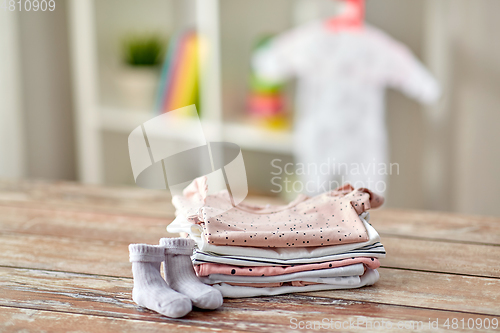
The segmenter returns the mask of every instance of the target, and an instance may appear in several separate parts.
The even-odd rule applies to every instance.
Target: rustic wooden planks
[[[95,213],[156,217],[160,218],[173,217],[174,210],[170,203],[170,195],[165,191],[147,190],[134,187],[109,187],[90,185],[84,185],[70,182],[24,181],[17,181],[0,180],[0,206],[49,209],[53,209],[57,211],[83,211]],[[382,235],[396,235],[405,238],[410,237],[493,244],[500,245],[500,218],[479,216],[471,216],[440,212],[402,210],[396,209],[379,209],[370,212],[372,217],[371,222]],[[275,204],[280,204],[280,199],[249,198],[246,200],[262,204],[270,200]]]
[[[46,236],[15,234],[3,234],[0,239],[0,265],[5,266],[35,268],[41,269],[114,276],[131,277],[131,268],[128,259],[128,244],[105,241],[64,238],[56,236]]]
[[[405,270],[380,268],[381,279],[374,286],[365,288],[361,290],[343,290],[308,293],[303,295],[314,295],[328,298],[407,306],[495,315],[500,315],[500,310],[498,306],[500,285],[499,279],[473,277],[450,274],[419,272]],[[13,292],[18,296],[12,296],[12,302],[19,298],[20,292],[34,290],[41,292],[46,289],[48,294],[58,295],[65,292],[84,292],[86,300],[101,299],[107,292],[119,295],[113,299],[127,300],[127,304],[132,304],[130,297],[133,281],[129,278],[40,270],[18,269],[6,267],[0,267],[0,284],[7,295]]]
[[[166,231],[166,226],[171,222],[173,218],[156,218],[128,215],[121,215],[83,211],[73,211],[36,208],[5,207],[0,206],[0,230],[4,232],[29,235],[52,236],[70,238],[132,243],[142,242],[152,244],[157,243],[160,237],[172,237]]]
[[[397,283],[386,290],[386,285],[366,288],[361,291],[337,291],[269,297],[227,300],[219,311],[194,311],[184,318],[175,320],[163,317],[153,312],[138,307],[130,300],[131,279],[23,269],[0,268],[0,285],[4,291],[0,302],[0,306],[65,313],[158,322],[177,323],[185,326],[208,327],[220,329],[230,329],[238,326],[242,329],[249,329],[259,331],[288,331],[290,323],[290,319],[320,321],[326,318],[337,320],[356,320],[360,317],[396,322],[401,320],[428,321],[428,318],[438,318],[442,320],[448,318],[493,318],[475,313],[464,313],[465,309],[460,307],[469,295],[460,295],[456,287],[461,287],[454,275],[448,285],[431,278],[428,282],[435,284],[432,288],[424,287],[420,284],[403,286]],[[394,272],[390,270],[382,270],[382,274],[397,274],[396,281],[405,282],[411,278],[406,271]],[[394,306],[386,302],[405,298],[410,305],[402,304]],[[452,303],[460,311],[442,311]],[[469,300],[472,306],[481,297],[477,296]],[[495,300],[491,298],[482,305],[491,305]],[[428,299],[433,299],[435,303],[425,304]],[[422,288],[421,292],[416,292],[416,288]],[[417,297],[421,305],[416,304]],[[485,294],[492,290],[484,290]],[[432,291],[438,291],[437,295]]]
[[[127,245],[132,242],[157,243],[159,238],[173,236],[166,233],[165,228],[174,216],[168,193],[130,188],[111,188],[56,182],[0,182],[0,331],[36,331],[38,327],[51,332],[64,332],[77,327],[81,331],[123,331],[168,332],[231,331],[285,332],[291,331],[290,319],[321,322],[324,318],[341,321],[363,318],[374,321],[390,321],[396,325],[400,321],[427,321],[438,319],[441,326],[446,318],[482,319],[500,316],[500,272],[497,259],[500,254],[500,219],[433,212],[386,210],[373,211],[371,222],[379,232],[389,256],[382,260],[381,278],[374,286],[356,290],[330,291],[271,297],[227,300],[219,311],[194,311],[184,318],[173,320],[136,306],[131,299],[132,280]],[[341,331],[360,331],[347,328]]]
[[[181,320],[175,321],[164,317],[143,319],[130,319],[116,318],[32,309],[0,307],[0,327],[5,327],[6,331],[39,332],[66,332],[70,331],[85,332],[197,332],[216,332],[291,332],[293,327],[291,323],[295,319],[306,322],[317,322],[319,327],[323,319],[337,321],[341,324],[346,323],[346,329],[332,329],[327,331],[360,332],[361,328],[349,329],[350,321],[354,323],[358,320],[366,320],[379,323],[389,321],[394,325],[392,329],[383,329],[384,332],[399,332],[403,330],[397,328],[398,323],[406,324],[408,330],[417,329],[419,323],[427,325],[429,319],[436,320],[442,325],[447,318],[468,319],[467,315],[460,313],[450,313],[389,307],[385,308],[382,306],[378,309],[366,309],[363,304],[341,304],[353,308],[347,311],[336,303],[335,308],[336,313],[325,313],[321,318],[317,312],[308,313],[288,314],[281,316],[277,316],[271,311],[264,310],[256,311],[254,315],[246,317],[247,311],[239,311],[225,321],[225,317],[214,316],[212,321],[199,321],[185,322]],[[366,317],[362,314],[367,310],[379,310]],[[432,332],[449,332],[442,327],[438,329],[432,329]],[[484,316],[478,316],[473,318],[483,320],[492,317]],[[319,330],[303,329],[299,332],[315,332]],[[250,322],[254,319],[260,320],[260,322]],[[424,331],[431,331],[422,325]],[[470,331],[458,329],[453,331]],[[382,317],[377,314],[388,314]],[[226,330],[220,326],[228,327]],[[219,320],[218,324],[214,320]]]
[[[174,210],[170,203],[172,198],[167,191],[151,190],[124,186],[108,187],[93,185],[85,185],[71,182],[22,180],[0,180],[0,205],[35,208],[81,211],[102,212],[117,214],[128,214],[146,216],[164,217],[173,215]]]
[[[115,276],[131,276],[130,265],[128,261],[128,241],[99,240],[100,236],[92,239],[92,228],[89,234],[85,233],[86,227],[81,227],[79,237],[71,237],[58,235],[52,236],[37,234],[15,233],[7,233],[1,236],[0,255],[0,265],[28,267],[52,270],[61,270],[74,272]],[[403,241],[392,237],[384,237],[383,241],[389,254],[386,258],[381,260],[382,265],[386,267],[481,276],[486,277],[500,277],[498,262],[500,255],[500,247],[470,244],[457,244],[445,242],[407,239]],[[173,236],[163,232],[141,238],[137,237],[137,242],[157,243],[160,237]],[[126,237],[117,236],[117,239]]]
[[[49,332],[53,333],[80,332],[129,332],[133,333],[140,332],[195,332],[214,331],[209,327],[186,325],[174,322],[167,322],[162,318],[155,321],[135,320],[119,318],[112,318],[105,316],[85,315],[72,313],[23,308],[0,307],[0,327],[6,328],[6,331],[25,332]],[[234,332],[234,330],[217,329],[217,332]]]
[[[500,245],[500,218],[495,217],[475,216],[471,216],[449,213],[425,211],[417,211],[394,209],[379,209],[370,212],[371,218],[370,222],[382,236],[388,235],[399,236],[403,238],[419,238],[439,240],[445,240],[463,243],[478,243],[485,244]]]
[[[388,254],[386,258],[381,259],[382,266],[420,270],[490,277],[500,277],[500,267],[498,264],[500,256],[500,247],[483,245],[454,243],[426,240],[402,239],[391,236],[386,236],[381,238]]]

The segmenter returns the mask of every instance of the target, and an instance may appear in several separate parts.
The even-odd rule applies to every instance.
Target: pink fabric
[[[208,276],[211,274],[219,274],[245,276],[273,276],[298,272],[339,267],[360,263],[363,263],[367,268],[376,269],[380,266],[380,261],[376,258],[356,257],[347,259],[333,261],[321,263],[309,264],[304,264],[288,266],[255,266],[241,267],[223,264],[207,263],[199,265],[193,265],[198,276]]]
[[[205,176],[196,180],[186,188],[182,196],[174,196],[173,203],[177,210],[177,215],[182,215],[193,222],[203,225],[204,231],[204,236],[209,244],[220,245],[262,247],[293,247],[326,246],[341,244],[364,242],[368,240],[367,232],[358,215],[369,209],[378,207],[384,203],[383,198],[364,188],[354,189],[351,185],[347,184],[333,191],[324,193],[314,197],[300,196],[287,206],[253,206],[242,203],[235,207],[231,206],[227,191],[207,195],[208,189]]]
[[[226,282],[226,284],[237,286],[256,287],[279,287],[283,285],[283,282],[267,283],[240,283]]]
[[[260,288],[275,287],[280,287],[285,285],[292,286],[306,286],[308,285],[319,284],[315,282],[297,281],[292,281],[290,282],[286,282],[264,283],[239,283],[227,282],[225,283],[231,285],[235,286],[256,287]]]

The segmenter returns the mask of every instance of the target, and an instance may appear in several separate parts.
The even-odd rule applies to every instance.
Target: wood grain
[[[25,309],[39,310],[134,320],[182,324],[189,331],[188,326],[204,327],[216,329],[239,329],[247,331],[272,332],[285,332],[290,330],[290,321],[293,317],[298,320],[321,321],[325,318],[337,321],[367,318],[372,321],[390,321],[396,325],[400,321],[419,321],[428,322],[428,318],[439,318],[443,323],[446,318],[493,318],[489,316],[463,312],[432,309],[424,302],[427,297],[434,297],[446,305],[460,306],[458,292],[450,285],[447,290],[458,299],[433,294],[431,290],[439,290],[443,283],[435,285],[434,289],[420,292],[422,306],[395,306],[385,303],[388,295],[382,295],[378,290],[387,286],[372,287],[344,292],[337,291],[266,297],[225,300],[223,307],[216,311],[207,311],[195,310],[182,319],[170,319],[135,305],[130,298],[132,279],[118,278],[22,269],[0,268],[0,283],[3,293],[0,305]],[[407,272],[401,270],[398,280],[408,279]],[[405,291],[408,297],[415,292],[410,284]],[[402,285],[397,285],[384,292],[388,294],[399,289]],[[493,300],[486,300],[485,306]],[[430,279],[431,284],[437,281]],[[470,300],[475,303],[476,297]],[[436,303],[430,306],[440,306]]]
[[[85,240],[105,241],[100,251],[113,250],[108,243],[145,243],[152,244],[157,243],[159,238],[177,236],[166,232],[165,227],[170,222],[172,218],[157,218],[89,212],[43,209],[36,208],[0,207],[0,230],[11,233],[39,236],[54,236],[79,240],[78,244]],[[417,239],[403,239],[397,236],[386,236],[381,238],[388,253],[387,258],[381,260],[384,267],[392,267],[435,271],[493,277],[500,277],[500,268],[497,263],[500,256],[500,247],[480,244],[458,243]],[[50,255],[52,239],[47,241],[40,237],[30,238],[30,242],[39,242],[39,247],[24,249],[28,258],[34,255],[30,250],[45,251]],[[11,244],[11,251],[18,248],[23,240],[16,242],[12,240],[5,242],[5,246]],[[72,245],[65,251],[84,251],[86,244],[78,248]],[[20,259],[24,253],[16,253],[15,260]],[[63,241],[61,246],[68,246],[68,241]],[[7,265],[14,265],[14,260],[9,260]],[[2,254],[0,258],[7,256],[7,252]],[[51,256],[46,258],[52,263]],[[94,257],[88,260],[94,263]],[[50,268],[44,266],[39,268]]]
[[[63,210],[89,211],[116,214],[128,214],[144,216],[161,217],[172,216],[174,211],[171,205],[171,196],[167,191],[153,190],[148,190],[130,186],[120,186],[110,187],[94,185],[87,185],[71,182],[23,180],[0,180],[0,205],[9,206]]]
[[[374,286],[351,290],[315,292],[280,296],[225,300],[223,307],[216,311],[195,310],[182,319],[170,319],[135,305],[131,299],[132,281],[127,247],[129,243],[157,243],[159,238],[177,236],[166,233],[165,227],[172,220],[174,211],[168,193],[127,187],[105,187],[63,182],[25,181],[0,181],[0,332],[21,331],[39,331],[62,332],[73,330],[88,332],[103,331],[187,332],[220,331],[290,332],[290,319],[321,322],[324,318],[335,321],[355,321],[359,318],[367,318],[372,321],[390,321],[396,328],[399,321],[418,321],[439,320],[440,325],[448,318],[482,319],[500,316],[500,270],[497,259],[500,255],[500,219],[444,213],[385,209],[372,211],[370,221],[379,232],[389,256],[382,260],[381,278]],[[268,202],[267,198],[248,198],[254,202]],[[438,331],[450,331],[442,326]],[[344,328],[346,332],[360,330]],[[402,331],[395,328],[382,331]]]
[[[421,272],[391,269],[380,269],[381,279],[373,286],[360,289],[331,291],[308,293],[302,295],[313,295],[327,298],[404,306],[488,314],[493,315],[500,315],[500,310],[498,290],[500,290],[500,280],[484,278]],[[129,309],[134,308],[130,298],[132,287],[132,279],[127,278],[37,270],[18,269],[4,267],[0,269],[0,284],[4,290],[3,297],[5,301],[9,296],[12,300],[0,305],[9,305],[13,302],[21,300],[21,292],[31,292],[35,290],[39,293],[47,292],[46,298],[55,296],[56,298],[67,292],[86,295],[79,300],[94,301],[111,297],[106,303],[108,305],[114,302],[124,302],[129,305],[120,306]],[[74,307],[74,304],[67,304],[67,310]],[[233,299],[225,301],[231,303]],[[31,300],[31,296],[26,299]]]
[[[6,207],[0,206],[0,230],[4,232],[31,235],[41,235],[80,239],[132,243],[144,243],[153,244],[158,242],[159,238],[175,236],[166,232],[166,226],[171,222],[172,218],[162,218],[125,215],[119,215],[86,211],[75,211],[34,208]]]
[[[498,264],[500,256],[500,247],[486,245],[453,243],[437,241],[408,239],[403,239],[391,236],[382,237],[382,241],[387,252],[388,257],[381,259],[382,266],[421,270],[482,276],[489,277],[500,277],[500,267]]]
[[[371,218],[370,222],[382,236],[389,235],[397,236],[433,239],[437,239],[462,242],[475,242],[479,243],[500,245],[500,218],[492,217],[463,215],[459,214],[440,212],[403,210],[397,209],[382,209],[370,211]]]
[[[2,234],[0,238],[0,265],[4,266],[23,267],[92,274],[115,276],[131,277],[131,267],[128,261],[128,244],[107,241],[75,239],[58,237],[16,234]]]
[[[500,292],[500,280],[495,278],[487,278],[438,273],[420,272],[407,270],[379,268],[380,279],[373,287],[365,288],[362,293],[355,290],[343,290],[340,298],[362,301],[371,301],[389,304],[423,307],[496,315],[500,315]],[[309,293],[307,295],[320,295],[324,297],[339,297],[338,293],[333,291]]]
[[[133,186],[108,187],[67,182],[0,180],[0,205],[46,209],[88,211],[123,215],[127,214],[163,218],[168,217],[173,217],[174,210],[170,203],[171,198],[168,192],[162,191],[141,189]],[[405,237],[418,237],[456,241],[485,243],[500,245],[500,218],[480,216],[471,216],[449,213],[411,210],[391,209],[382,209],[370,211],[372,218],[371,222],[382,235],[397,235]],[[249,202],[262,204],[270,201],[274,204],[284,203],[278,198],[247,198]]]
[[[417,331],[450,332],[443,325],[447,318],[465,319],[466,323],[469,318],[484,320],[493,318],[488,316],[478,316],[470,317],[460,313],[448,313],[419,310],[415,310],[415,315],[408,316],[403,310],[409,311],[413,309],[388,309],[395,310],[387,316],[379,316],[372,314],[368,317],[358,315],[356,310],[344,311],[338,305],[334,306],[338,312],[334,314],[327,314],[320,318],[317,314],[312,317],[305,313],[298,314],[294,318],[289,315],[282,316],[275,316],[265,323],[257,323],[251,322],[242,315],[240,321],[226,322],[227,329],[212,326],[210,322],[172,322],[164,317],[154,320],[143,320],[96,316],[71,313],[19,308],[0,307],[0,332],[68,332],[132,332],[253,332],[292,332],[291,320],[303,321],[303,325],[316,322],[318,326],[325,320],[334,327],[331,321],[338,321],[339,326],[345,323],[347,329],[320,330],[327,331],[358,332],[363,329],[370,331],[366,324],[361,323],[359,328],[349,329],[350,321],[354,324],[359,320],[364,320],[370,322],[373,328],[375,322],[382,323],[391,322],[392,329],[383,329],[384,332],[400,332],[404,330],[417,330],[417,327],[424,327]],[[427,330],[429,317],[434,321],[438,320],[439,329]],[[318,329],[297,329],[292,331],[309,332],[318,332]],[[386,308],[382,307],[378,310],[382,314],[386,312]],[[403,326],[408,325],[406,329],[398,328],[398,324]],[[463,332],[471,330],[458,329],[453,331]],[[361,306],[353,303],[352,307],[357,308]]]
[[[78,238],[16,233],[6,233],[0,236],[0,265],[57,270],[82,273],[129,277],[131,273],[128,261],[128,242],[106,240],[92,239],[93,228],[90,235],[86,233],[87,228],[83,227],[78,231],[82,234]],[[380,260],[384,267],[400,268],[490,277],[500,277],[498,262],[500,255],[500,247],[470,244],[458,244],[435,241],[426,241],[385,237],[383,241],[388,253],[387,258]],[[165,232],[141,237],[138,232],[137,243],[157,243],[160,237],[173,236]]]
[[[105,186],[81,184],[73,182],[30,180],[12,180],[0,179],[0,205],[5,206],[16,207],[63,210],[87,211],[102,213],[154,217],[160,218],[173,217],[175,211],[171,203],[171,196],[168,191],[143,189],[136,186]],[[284,202],[278,198],[248,197],[245,201],[252,204],[281,204]]]
[[[129,332],[133,333],[140,332],[205,332],[209,331],[226,332],[234,332],[234,330],[213,329],[208,327],[195,326],[172,322],[135,320],[89,315],[85,315],[63,312],[59,312],[22,308],[0,307],[0,332],[49,332],[53,333],[80,332]]]
[[[85,185],[69,182],[31,181],[18,181],[0,180],[0,205],[32,208],[85,211],[125,215],[134,215],[163,218],[172,217],[174,210],[170,203],[171,198],[168,192],[142,189],[132,186],[108,187],[92,185]],[[456,241],[485,243],[500,245],[500,218],[480,216],[470,216],[451,213],[393,209],[386,209],[371,210],[372,223],[382,235],[397,235],[405,237],[418,237]],[[270,201],[274,204],[284,203],[278,198],[248,198],[247,201],[261,204]]]

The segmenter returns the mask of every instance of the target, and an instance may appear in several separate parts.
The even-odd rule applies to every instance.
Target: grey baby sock
[[[134,280],[134,285],[132,295],[134,302],[141,306],[157,312],[169,317],[176,318],[184,316],[191,311],[192,307],[191,300],[187,297],[171,289],[163,279],[160,272],[160,263],[165,260],[165,249],[162,247],[143,244],[129,244],[130,263],[132,261],[132,269]]]
[[[222,294],[216,289],[201,282],[196,275],[193,268],[190,257],[192,253],[194,245],[194,240],[183,238],[161,238],[160,245],[164,247],[166,256],[164,268],[165,268],[165,276],[168,283],[171,288],[189,297],[195,306],[204,309],[215,309],[221,306],[223,302]]]

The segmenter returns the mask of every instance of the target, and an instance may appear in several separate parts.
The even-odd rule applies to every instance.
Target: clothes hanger
[[[327,29],[334,31],[347,30],[355,30],[362,29],[363,27],[365,8],[365,0],[342,0],[345,4],[346,7],[341,15],[339,15],[327,20],[326,23]]]

